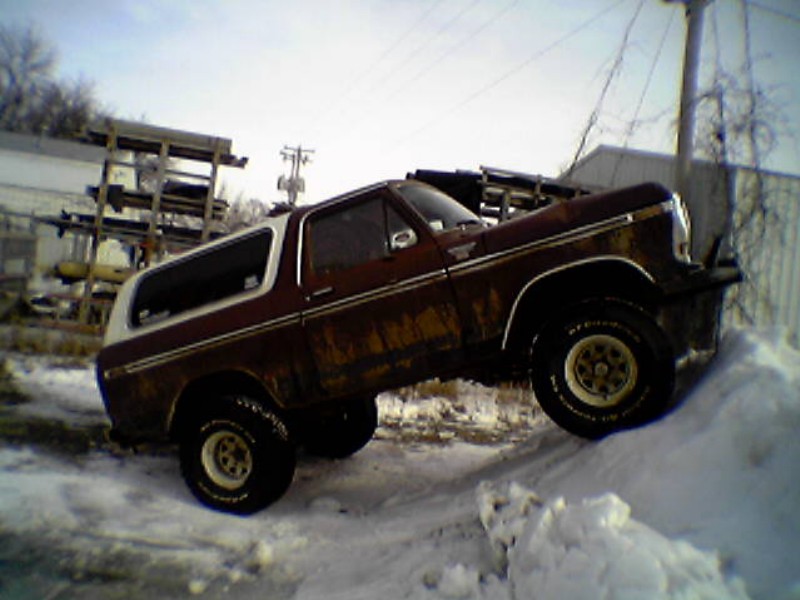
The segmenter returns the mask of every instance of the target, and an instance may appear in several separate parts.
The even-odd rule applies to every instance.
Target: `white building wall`
[[[29,221],[22,216],[60,216],[62,211],[94,214],[96,207],[94,200],[86,194],[86,186],[98,186],[101,179],[105,150],[73,142],[4,132],[0,132],[0,211],[21,216],[11,217],[17,227],[27,230]],[[30,291],[56,291],[61,287],[58,281],[47,277],[56,263],[66,260],[85,260],[86,238],[67,234],[59,238],[57,228],[47,225],[37,225],[35,231],[38,239],[34,276],[29,285]],[[116,240],[101,244],[97,260],[113,264],[127,264],[127,255]],[[126,167],[116,167],[112,173],[112,182],[135,189],[133,169]],[[133,158],[126,155],[119,158],[129,161]]]
[[[27,188],[47,192],[79,194],[84,194],[87,185],[96,185],[100,180],[102,166],[98,163],[90,163],[48,156],[16,152],[0,149],[0,182],[22,188]]]

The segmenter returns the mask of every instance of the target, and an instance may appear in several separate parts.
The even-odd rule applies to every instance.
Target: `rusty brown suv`
[[[190,489],[205,505],[230,512],[251,513],[264,507],[285,493],[293,477],[296,446],[325,457],[345,457],[366,445],[377,425],[376,393],[429,378],[462,376],[485,380],[529,379],[539,404],[558,425],[575,434],[593,439],[652,420],[663,413],[673,393],[675,357],[685,353],[692,335],[688,313],[713,322],[713,304],[702,300],[738,278],[737,268],[704,266],[690,261],[688,215],[680,199],[661,186],[650,184],[551,204],[530,214],[491,227],[446,194],[421,182],[406,180],[378,184],[317,205],[297,209],[146,270],[127,281],[118,295],[97,364],[99,382],[116,439],[132,444],[169,439],[179,444],[182,473]]]

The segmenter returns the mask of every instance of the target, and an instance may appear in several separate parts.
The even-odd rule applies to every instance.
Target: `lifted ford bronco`
[[[686,353],[693,335],[688,324],[697,318],[713,329],[714,307],[723,287],[739,279],[737,268],[696,264],[689,258],[689,217],[681,200],[661,186],[650,184],[554,203],[531,214],[490,227],[446,194],[417,180],[384,182],[314,206],[303,207],[138,273],[124,284],[117,298],[97,364],[98,379],[116,439],[130,443],[168,439],[179,443],[181,468],[188,486],[200,501],[219,510],[247,514],[267,506],[286,491],[294,475],[296,446],[327,457],[346,457],[366,445],[377,425],[376,393],[432,377],[528,378],[541,407],[561,428],[591,439],[651,421],[665,411],[673,393],[676,358]]]

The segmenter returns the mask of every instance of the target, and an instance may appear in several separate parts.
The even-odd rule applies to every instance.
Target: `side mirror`
[[[411,229],[408,229],[392,234],[390,241],[390,250],[395,251],[402,250],[414,246],[418,241],[416,233]]]

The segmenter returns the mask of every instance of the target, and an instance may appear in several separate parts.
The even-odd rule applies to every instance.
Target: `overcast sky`
[[[83,76],[95,82],[97,97],[120,118],[143,118],[152,124],[232,138],[235,154],[251,158],[243,174],[225,173],[229,190],[271,201],[283,198],[276,188],[277,177],[289,169],[279,156],[284,144],[314,149],[313,161],[304,168],[309,201],[316,201],[381,179],[400,178],[417,168],[476,169],[483,164],[554,176],[569,164],[635,15],[619,76],[610,85],[587,149],[602,143],[672,153],[685,26],[682,6],[657,0],[403,0],[73,0],[0,0],[0,18],[5,25],[35,24],[59,51],[59,73],[66,77]],[[792,126],[800,128],[800,0],[763,0],[751,3],[752,42],[756,76],[779,101]],[[739,69],[744,38],[739,0],[715,0],[706,12],[703,79],[708,82],[719,54],[727,70]],[[769,164],[771,168],[800,174],[800,144],[787,137]],[[640,105],[637,128],[628,128]]]

